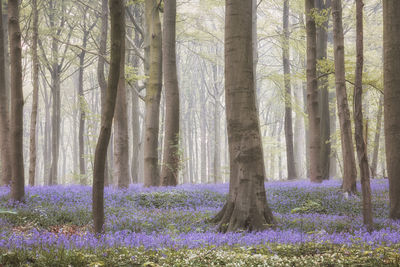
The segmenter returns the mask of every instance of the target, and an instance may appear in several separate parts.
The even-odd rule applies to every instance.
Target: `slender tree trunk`
[[[330,120],[330,132],[331,140],[330,142],[331,146],[330,165],[329,172],[329,176],[331,179],[337,177],[337,172],[338,166],[337,161],[336,142],[337,144],[336,131],[336,112],[335,93],[330,91],[329,95],[330,115],[331,113]],[[334,150],[331,148],[335,148]]]
[[[200,121],[200,134],[201,142],[200,140],[201,154],[201,168],[200,166],[201,172],[201,183],[203,184],[207,183],[207,129],[207,106],[205,94],[204,84],[202,83],[200,87],[201,87],[200,94],[200,116],[201,114]]]
[[[24,100],[23,96],[22,73],[22,58],[21,33],[19,19],[19,0],[9,0],[8,5],[8,13],[9,21],[8,25],[9,29],[10,51],[10,60],[12,64],[11,73],[11,108],[10,131],[10,148],[12,172],[11,197],[14,201],[23,201],[25,192],[24,185],[24,170],[23,147],[23,106]]]
[[[125,22],[124,9],[125,7],[124,0],[110,0],[111,30],[111,52],[110,69],[108,79],[108,83],[104,108],[102,115],[100,134],[98,140],[95,153],[93,180],[93,209],[94,229],[95,233],[100,233],[103,231],[104,217],[104,184],[105,164],[107,156],[107,150],[110,139],[118,88],[120,77],[121,62],[123,61],[125,36]]]
[[[78,99],[80,115],[79,118],[79,131],[78,135],[79,145],[79,160],[80,180],[80,184],[84,185],[87,183],[86,178],[86,174],[85,151],[85,145],[84,141],[85,133],[85,124],[87,104],[84,95],[83,84],[84,68],[86,51],[82,50],[79,56],[79,61],[78,84]],[[84,32],[83,39],[82,47],[86,50],[87,42],[87,38],[88,32]]]
[[[0,126],[0,152],[1,170],[0,185],[11,185],[12,174],[10,148],[10,124],[9,103],[6,82],[6,50],[6,46],[4,41],[5,37],[4,29],[8,26],[3,24],[3,20],[0,20]],[[0,14],[2,14],[2,8],[3,4],[0,2]]]
[[[330,158],[331,151],[330,138],[330,113],[329,106],[328,77],[326,76],[318,79],[318,84],[320,95],[320,101],[321,135],[321,149],[320,153],[321,167],[321,174],[323,180],[329,180]],[[317,60],[326,60],[327,56],[327,52],[328,36],[327,31],[329,24],[329,12],[328,16],[324,22],[317,29]],[[316,0],[316,8],[321,11],[329,11],[330,5],[331,0]],[[318,77],[327,73],[321,71],[318,71]]]
[[[145,2],[146,24],[148,29],[146,39],[146,48],[148,56],[149,71],[146,91],[145,114],[144,158],[144,184],[146,187],[159,185],[158,147],[159,123],[162,80],[162,46],[161,25],[159,11],[159,1],[155,0],[148,0]]]
[[[129,156],[129,136],[128,127],[127,104],[127,96],[125,80],[125,43],[122,49],[122,57],[121,61],[120,74],[116,104],[115,112],[114,125],[114,155],[115,177],[117,181],[118,188],[128,188],[130,179]]]
[[[39,82],[39,71],[38,46],[38,11],[37,0],[32,0],[33,23],[32,52],[32,56],[33,74],[32,81],[33,79],[32,108],[31,116],[30,133],[30,146],[29,153],[30,157],[29,172],[29,185],[34,187],[35,183],[37,154],[36,143],[37,124],[38,104]],[[0,49],[1,52],[1,46]]]
[[[362,99],[362,86],[363,64],[364,60],[363,51],[364,50],[363,43],[363,7],[364,5],[362,0],[356,0],[356,50],[357,58],[355,76],[354,99],[354,110],[355,132],[355,137],[361,178],[363,202],[363,221],[369,231],[372,231],[373,226],[372,203],[371,199],[370,176],[370,172],[367,153],[367,147],[364,138],[368,138],[363,133],[363,122]]]
[[[375,134],[374,141],[374,146],[372,159],[371,168],[371,174],[372,178],[377,178],[378,155],[379,151],[380,143],[380,139],[382,127],[383,103],[383,95],[382,95],[379,100],[379,104],[377,117],[377,121]]]
[[[165,0],[164,5],[163,28],[163,62],[166,110],[165,127],[164,150],[163,162],[161,174],[161,185],[166,186],[176,186],[178,181],[179,165],[179,109],[180,105],[179,98],[179,91],[177,74],[176,55],[176,49],[175,45],[176,41],[176,0]]]
[[[214,105],[214,150],[213,165],[213,169],[214,183],[216,183],[220,182],[221,178],[221,139],[220,135],[221,129],[220,115],[221,117],[220,106],[220,102],[218,98],[216,98]]]
[[[384,116],[384,123],[386,150],[387,169],[389,180],[389,190],[390,208],[389,217],[392,219],[400,219],[400,157],[400,104],[400,41],[400,1],[383,0],[383,7],[384,29]]]
[[[287,170],[287,175],[288,180],[292,180],[297,178],[297,173],[294,158],[293,130],[292,108],[291,105],[291,94],[290,61],[290,50],[289,39],[290,35],[289,30],[289,0],[285,0],[283,10],[283,61],[284,81],[285,91],[284,96],[285,102],[285,130],[286,148]]]
[[[101,95],[101,114],[105,113],[104,112],[106,100],[107,83],[104,72],[105,64],[105,59],[107,51],[108,23],[108,0],[102,0],[101,26],[101,31],[99,47],[99,54],[97,68],[97,77]],[[106,156],[105,165],[105,176],[104,178],[105,182],[105,186],[108,186],[109,182],[108,167],[108,160]]]
[[[317,84],[316,62],[317,58],[316,39],[316,24],[314,18],[311,13],[312,13],[315,6],[314,0],[305,0],[306,23],[307,43],[307,105],[309,121],[309,148],[310,180],[313,182],[322,182],[321,163],[320,159],[321,147],[321,136],[319,108],[319,98]]]
[[[246,230],[255,231],[265,229],[267,225],[274,223],[274,219],[267,202],[264,184],[265,172],[261,136],[254,85],[254,79],[252,41],[252,1],[226,0],[225,49],[225,65],[227,125],[229,138],[230,168],[230,184],[228,200],[221,212],[214,218],[219,224],[220,231],[229,231]]]
[[[344,192],[351,194],[356,192],[356,181],[357,173],[354,152],[354,148],[352,136],[350,114],[347,97],[345,75],[344,46],[344,39],[342,23],[342,5],[341,0],[333,0],[332,6],[334,41],[335,74],[336,82],[336,86],[337,102],[340,125],[341,133],[341,139],[343,159],[343,167],[344,171],[343,176],[343,183],[342,188]]]

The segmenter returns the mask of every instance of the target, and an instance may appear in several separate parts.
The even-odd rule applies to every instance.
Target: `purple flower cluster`
[[[321,184],[312,184],[307,181],[285,182],[272,182],[266,184],[268,200],[278,222],[277,228],[255,233],[218,233],[214,225],[208,223],[208,219],[213,217],[223,206],[228,190],[228,185],[182,185],[175,188],[168,187],[160,188],[145,188],[140,185],[134,185],[126,190],[118,190],[110,187],[105,190],[106,220],[104,235],[97,237],[87,230],[92,223],[91,214],[91,188],[82,186],[64,186],[27,188],[26,202],[17,205],[7,201],[8,188],[0,188],[0,210],[15,210],[17,215],[0,215],[0,248],[14,249],[53,248],[78,249],[99,249],[111,247],[178,248],[190,248],[214,246],[253,246],[275,244],[329,243],[350,246],[394,246],[400,243],[400,223],[386,219],[388,207],[388,186],[386,180],[372,182],[375,223],[376,231],[369,233],[363,228],[361,214],[361,196],[356,196],[346,199],[339,191],[340,181],[328,181]],[[293,214],[293,209],[297,208],[308,201],[317,201],[321,206],[321,210]],[[86,230],[67,234],[50,231],[51,226],[70,225],[79,226]],[[25,231],[14,231],[17,226],[26,227]]]

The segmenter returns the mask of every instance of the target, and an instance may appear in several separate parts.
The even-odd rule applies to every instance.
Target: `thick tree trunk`
[[[321,147],[321,137],[319,103],[319,98],[317,84],[317,77],[316,66],[317,60],[316,37],[316,24],[312,13],[315,6],[314,0],[306,0],[305,4],[306,20],[307,46],[307,104],[309,123],[309,164],[310,180],[313,182],[322,182],[321,163],[320,159]]]
[[[289,39],[290,35],[289,30],[289,0],[285,0],[283,10],[283,52],[282,56],[283,60],[284,82],[285,90],[284,96],[285,102],[285,124],[284,122],[285,130],[286,149],[287,169],[287,175],[288,180],[292,180],[297,178],[297,173],[294,158],[293,130],[292,108],[291,105],[291,94],[290,61],[290,48]]]
[[[163,58],[164,80],[166,109],[165,122],[165,129],[163,163],[161,173],[161,185],[166,186],[174,186],[178,184],[179,162],[179,143],[180,139],[179,134],[179,114],[180,110],[178,78],[177,79],[176,49],[175,45],[176,41],[176,0],[165,0],[164,5],[163,28]]]
[[[120,70],[120,74],[116,104],[115,112],[114,125],[114,154],[115,178],[117,181],[118,188],[128,188],[130,179],[129,154],[129,138],[128,125],[127,102],[127,96],[125,80],[125,44],[123,44],[122,53],[121,65]]]
[[[4,41],[5,37],[4,29],[8,26],[3,24],[3,20],[0,20],[0,127],[0,151],[1,170],[0,185],[10,185],[11,183],[12,176],[10,148],[10,121],[8,92],[7,91],[8,87],[6,85],[6,46]],[[2,14],[2,3],[0,3],[0,14]]]
[[[215,219],[221,231],[231,231],[246,230],[255,231],[264,229],[270,224],[274,223],[273,215],[267,203],[266,194],[264,186],[265,170],[264,166],[261,136],[255,97],[252,44],[252,1],[226,0],[225,53],[226,105],[230,160],[230,181],[228,201]]]
[[[104,216],[104,184],[105,164],[107,156],[107,150],[110,138],[115,107],[120,76],[121,63],[123,60],[125,36],[125,22],[124,9],[125,7],[124,0],[110,0],[111,30],[111,52],[110,69],[108,79],[108,83],[104,108],[104,112],[102,113],[101,128],[96,148],[94,165],[93,182],[93,208],[94,230],[97,234],[103,232]]]
[[[19,0],[9,0],[8,5],[8,13],[9,21],[8,25],[9,31],[10,49],[11,73],[11,108],[10,131],[10,148],[12,172],[11,197],[14,201],[22,201],[24,198],[24,183],[25,185],[24,176],[23,142],[23,108],[24,100],[23,95],[22,72],[22,58],[21,35],[19,20]]]
[[[355,76],[354,99],[354,110],[355,132],[355,137],[361,178],[363,202],[363,221],[369,231],[371,231],[373,227],[371,192],[370,181],[370,172],[367,153],[367,147],[364,138],[365,137],[363,131],[364,130],[363,123],[362,98],[362,86],[363,64],[364,60],[363,51],[363,7],[364,5],[362,0],[356,0],[356,50],[357,58]]]
[[[387,168],[389,180],[390,219],[400,219],[400,157],[400,95],[400,6],[400,1],[384,0],[383,5],[384,31],[384,120]]]
[[[380,146],[380,139],[382,127],[383,107],[383,95],[379,98],[379,103],[376,126],[374,141],[374,146],[372,158],[371,169],[371,174],[372,178],[377,178],[377,177],[378,155]]]
[[[342,23],[342,5],[341,0],[333,0],[332,6],[334,41],[335,74],[338,112],[341,132],[341,139],[343,159],[343,170],[344,168],[342,190],[347,193],[351,194],[356,192],[356,181],[357,173],[355,160],[351,126],[350,114],[347,97],[345,75],[344,46],[344,39]]]
[[[330,158],[331,151],[330,136],[330,122],[329,101],[328,82],[328,78],[329,77],[325,76],[318,79],[318,84],[320,95],[320,99],[321,137],[321,149],[320,154],[321,166],[321,170],[322,180],[329,180]],[[327,56],[327,42],[328,36],[327,32],[329,21],[328,17],[317,29],[317,60],[326,60]],[[321,11],[325,10],[329,10],[330,6],[330,0],[316,0],[316,8]],[[326,74],[324,72],[318,71],[318,76]]]
[[[148,75],[149,77],[146,84],[145,120],[144,153],[144,184],[146,187],[153,186],[159,186],[158,146],[159,124],[162,81],[162,46],[161,25],[159,11],[159,1],[155,0],[148,0],[145,2],[146,24],[148,29],[146,39],[146,48],[148,56],[149,71]]]
[[[32,0],[33,24],[32,31],[33,29],[32,46],[32,61],[33,71],[32,78],[33,82],[32,105],[31,119],[30,130],[30,139],[29,158],[30,162],[29,167],[29,186],[35,186],[36,166],[37,156],[36,141],[38,108],[39,78],[39,69],[38,46],[38,11],[37,0]],[[1,46],[0,49],[1,52]]]

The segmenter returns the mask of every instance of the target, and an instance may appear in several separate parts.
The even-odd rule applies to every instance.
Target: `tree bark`
[[[297,173],[294,158],[293,130],[293,121],[292,116],[291,97],[290,59],[290,47],[289,40],[290,36],[289,27],[289,0],[285,0],[283,10],[283,49],[282,56],[283,60],[284,82],[285,91],[284,95],[285,103],[285,120],[284,124],[285,132],[286,148],[287,170],[287,175],[288,180],[292,180],[297,178]]]
[[[374,141],[374,146],[372,158],[371,169],[371,174],[372,178],[377,178],[377,177],[378,155],[380,146],[380,139],[382,127],[383,107],[383,95],[382,95],[379,100],[379,104],[378,110],[376,127]]]
[[[372,231],[373,227],[372,204],[371,197],[370,176],[370,172],[367,153],[367,147],[364,138],[364,133],[362,103],[362,80],[364,59],[363,52],[364,49],[363,44],[363,8],[364,4],[362,0],[356,0],[356,67],[355,76],[354,99],[354,110],[355,132],[355,137],[361,178],[363,202],[363,221],[368,230]]]
[[[265,229],[268,224],[274,224],[274,219],[267,202],[264,184],[265,172],[261,136],[255,97],[252,42],[252,1],[232,0],[226,0],[225,55],[226,106],[230,161],[230,179],[229,194],[227,202],[222,210],[214,219],[219,225],[220,231],[231,231],[246,230],[255,231]]]
[[[306,0],[305,4],[306,22],[307,44],[307,105],[309,121],[309,164],[310,180],[313,182],[322,182],[321,163],[320,159],[321,147],[321,132],[320,125],[319,102],[319,98],[317,84],[317,76],[316,65],[317,61],[316,36],[316,24],[312,14],[315,5],[314,0]]]
[[[159,186],[158,145],[160,107],[162,80],[162,46],[161,25],[159,11],[159,1],[155,0],[147,0],[145,3],[145,12],[147,29],[146,43],[146,47],[148,58],[148,79],[146,85],[145,118],[144,155],[144,184],[146,187],[155,186]]]
[[[329,102],[328,81],[328,77],[326,76],[318,79],[318,86],[320,94],[320,98],[321,136],[321,149],[320,153],[321,167],[321,174],[323,180],[329,180],[330,158],[331,151],[330,136],[330,117]],[[328,16],[324,22],[317,29],[317,60],[326,60],[327,56],[327,52],[328,36],[327,31],[329,24],[329,13]],[[316,0],[316,8],[320,11],[329,10],[331,5],[330,0]],[[326,74],[319,70],[317,76],[320,76]]]
[[[19,0],[9,0],[8,5],[8,13],[9,21],[8,26],[9,30],[10,50],[11,74],[11,108],[10,131],[10,148],[12,173],[11,198],[15,201],[22,201],[24,198],[24,183],[25,185],[24,176],[23,142],[23,107],[24,103],[22,77],[22,58],[21,33],[19,19]]]
[[[101,95],[101,114],[105,113],[104,112],[106,99],[107,83],[104,72],[105,64],[105,59],[107,50],[108,22],[108,0],[102,0],[101,9],[102,10],[101,17],[101,32],[99,46],[99,54],[97,68],[97,77]],[[109,182],[108,167],[108,160],[106,156],[105,165],[105,175],[104,173],[105,186],[108,186]]]
[[[33,32],[32,41],[32,59],[33,71],[32,78],[33,82],[32,105],[31,119],[30,130],[30,139],[29,158],[30,162],[29,167],[29,186],[35,186],[36,166],[37,152],[36,146],[36,142],[38,107],[39,80],[39,69],[38,46],[38,17],[39,13],[37,4],[37,0],[32,0],[33,24],[32,28]],[[1,52],[1,46],[0,49]]]
[[[87,183],[86,178],[85,148],[84,138],[85,136],[85,124],[87,104],[85,99],[83,87],[84,66],[85,62],[86,51],[85,51],[87,44],[87,40],[89,32],[88,33],[85,28],[84,34],[83,32],[82,50],[79,56],[79,61],[78,84],[78,101],[80,114],[79,117],[79,130],[78,134],[79,150],[79,160],[80,180],[80,184],[84,185]],[[86,21],[84,18],[84,24]]]
[[[384,29],[384,116],[384,123],[386,150],[387,169],[389,180],[389,190],[390,208],[389,217],[392,219],[400,219],[400,157],[400,95],[400,10],[400,1],[383,0],[383,7]]]
[[[10,148],[10,125],[9,102],[8,95],[6,83],[6,51],[7,47],[5,44],[5,32],[4,28],[7,28],[3,24],[3,20],[0,20],[0,126],[0,150],[1,170],[0,185],[10,185],[11,183],[12,176]],[[0,14],[2,14],[2,8],[3,4],[0,2]]]
[[[179,90],[177,74],[176,55],[176,0],[165,0],[164,3],[163,30],[163,60],[165,96],[166,111],[165,118],[165,126],[164,149],[163,161],[161,175],[161,185],[166,186],[176,186],[178,182],[179,166],[179,143],[180,139],[179,134],[179,123],[180,119],[179,115],[180,109]]]
[[[98,140],[95,153],[93,180],[93,204],[92,202],[93,208],[94,230],[97,234],[103,232],[104,216],[104,183],[105,165],[107,154],[107,150],[110,138],[115,107],[120,76],[120,70],[124,52],[123,51],[125,39],[125,22],[124,9],[125,7],[124,0],[110,0],[111,30],[111,53],[110,68],[104,108],[102,115],[100,134]]]
[[[118,188],[128,188],[130,179],[129,154],[129,136],[128,127],[127,104],[127,96],[125,80],[125,44],[123,44],[121,60],[120,74],[116,104],[115,112],[114,125],[114,154],[115,178],[117,181]]]
[[[343,180],[342,189],[345,193],[352,194],[356,192],[356,181],[357,173],[355,160],[351,126],[350,114],[347,97],[346,87],[345,72],[344,49],[344,39],[342,23],[342,5],[341,0],[333,0],[332,6],[334,41],[335,76],[336,84],[337,103],[341,133],[341,139],[343,159]]]

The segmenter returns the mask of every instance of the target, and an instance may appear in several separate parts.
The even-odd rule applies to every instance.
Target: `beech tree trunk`
[[[400,95],[400,6],[400,1],[384,0],[383,5],[384,31],[384,119],[384,123],[386,150],[387,169],[389,180],[389,188],[390,210],[389,215],[391,219],[400,219],[400,157]]]
[[[8,26],[9,30],[10,50],[11,74],[10,85],[11,83],[11,108],[10,131],[10,148],[12,172],[11,197],[14,201],[22,201],[24,198],[24,183],[25,185],[24,176],[23,142],[23,108],[24,100],[23,95],[22,72],[22,58],[21,33],[19,19],[19,0],[9,0],[8,5],[8,13],[9,21]]]
[[[10,185],[12,177],[11,161],[10,148],[10,121],[8,92],[7,91],[8,87],[6,85],[6,52],[5,37],[4,29],[7,25],[3,26],[3,21],[4,20],[0,19],[0,153],[1,169],[0,186]],[[2,12],[2,3],[0,3],[0,14],[4,14]]]
[[[84,185],[87,183],[86,178],[86,174],[85,151],[85,144],[84,140],[85,134],[85,124],[87,104],[84,95],[83,84],[84,68],[86,52],[85,50],[87,45],[87,40],[89,32],[85,31],[83,35],[82,47],[83,49],[79,56],[79,61],[78,84],[78,101],[80,114],[79,117],[79,131],[78,135],[79,149],[79,160],[80,180],[80,184]],[[84,19],[84,24],[86,21]]]
[[[323,180],[329,180],[330,158],[331,151],[330,136],[330,118],[329,101],[328,82],[328,78],[329,77],[325,76],[318,79],[318,86],[320,94],[320,98],[321,136],[321,149],[320,153],[321,167],[321,174]],[[329,24],[329,13],[328,16],[324,22],[317,29],[317,60],[326,60],[327,56],[327,43],[328,36],[327,31]],[[316,8],[320,11],[329,10],[331,4],[329,0],[316,0]],[[327,73],[321,71],[318,71],[318,77]]]
[[[319,99],[317,83],[317,75],[316,66],[317,60],[316,37],[316,24],[312,14],[315,4],[314,0],[305,0],[306,25],[307,41],[307,106],[309,122],[309,134],[308,132],[309,140],[309,168],[310,180],[313,182],[322,182],[321,163],[320,157],[321,149],[321,136],[319,104]]]
[[[376,126],[374,141],[374,146],[372,158],[371,169],[371,174],[372,178],[377,178],[377,177],[378,155],[380,146],[380,139],[382,127],[383,107],[383,95],[379,98],[379,103]]]
[[[162,46],[161,25],[159,11],[159,1],[155,0],[147,0],[145,3],[145,13],[147,29],[146,43],[148,71],[148,75],[149,77],[146,83],[145,119],[144,125],[145,129],[144,144],[144,184],[146,187],[155,186],[159,186],[158,145],[160,106],[162,83]]]
[[[214,219],[219,225],[220,231],[233,231],[244,230],[255,231],[264,229],[270,224],[274,224],[274,219],[267,202],[264,184],[265,172],[261,136],[255,97],[252,42],[252,1],[232,0],[226,0],[225,55],[226,106],[230,161],[230,179],[229,194],[227,202],[222,210]]]
[[[118,188],[128,188],[130,180],[129,153],[129,138],[128,125],[127,102],[127,96],[125,80],[125,44],[123,44],[121,60],[120,74],[116,104],[115,112],[114,125],[114,155],[115,177],[117,181]]]
[[[362,82],[364,58],[363,53],[364,48],[363,45],[363,8],[364,4],[362,0],[356,0],[356,67],[355,76],[354,99],[354,110],[355,132],[355,137],[361,178],[363,202],[363,221],[369,231],[373,230],[372,204],[371,197],[370,176],[370,172],[367,153],[367,147],[364,138],[365,137],[363,131],[364,130],[363,123],[362,98]]]
[[[337,102],[341,134],[341,138],[343,161],[343,180],[342,189],[345,193],[352,194],[356,192],[356,181],[357,173],[355,160],[351,126],[350,114],[347,97],[345,75],[344,46],[344,39],[342,23],[342,5],[341,0],[333,0],[332,5],[333,24],[334,42],[335,75],[336,85]]]
[[[165,104],[166,108],[165,121],[165,133],[164,142],[163,161],[161,173],[161,185],[166,186],[176,186],[178,182],[179,166],[179,143],[180,139],[179,134],[179,123],[180,119],[179,114],[180,110],[179,91],[176,60],[176,49],[175,45],[176,41],[176,0],[165,0],[164,3],[163,30],[163,60],[165,96]]]
[[[100,134],[98,140],[95,153],[93,180],[93,197],[92,201],[93,209],[94,229],[95,233],[100,233],[103,231],[104,217],[104,182],[105,166],[107,155],[107,150],[111,134],[112,124],[113,120],[118,88],[120,77],[121,62],[123,61],[125,36],[125,20],[124,11],[125,5],[124,0],[110,0],[111,30],[111,53],[110,68],[104,108],[104,112],[102,114]]]
[[[32,0],[33,24],[32,28],[33,32],[32,41],[32,59],[33,71],[32,78],[33,82],[32,105],[31,119],[30,130],[30,139],[29,158],[30,162],[29,167],[29,186],[35,186],[36,166],[36,160],[37,156],[36,145],[36,141],[38,106],[39,80],[39,71],[38,46],[38,11],[37,0]],[[0,49],[1,52],[1,46]]]
[[[105,59],[107,50],[108,22],[108,0],[102,0],[102,6],[101,4],[102,9],[101,18],[101,32],[99,46],[99,54],[97,68],[97,77],[101,95],[101,114],[103,114],[105,109],[104,107],[106,102],[107,83],[104,72],[105,64]],[[105,175],[104,173],[105,186],[108,186],[109,182],[108,167],[108,160],[106,156],[105,165]]]
[[[290,48],[289,39],[290,35],[289,30],[289,0],[285,0],[283,10],[283,60],[284,82],[285,91],[284,95],[285,103],[285,120],[284,124],[285,130],[286,150],[287,168],[287,175],[288,180],[292,180],[297,178],[297,173],[294,158],[293,130],[292,108],[291,105],[291,89],[290,66]]]

